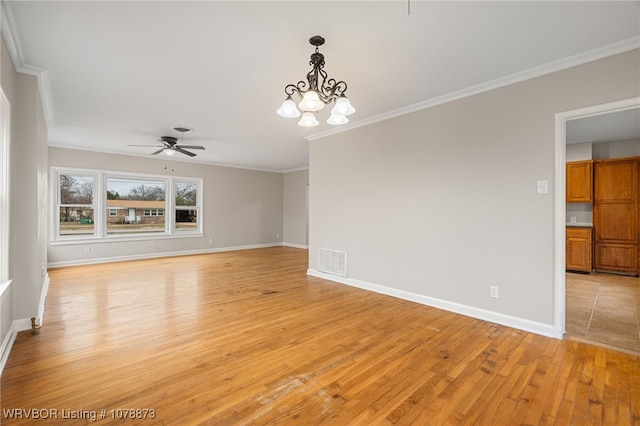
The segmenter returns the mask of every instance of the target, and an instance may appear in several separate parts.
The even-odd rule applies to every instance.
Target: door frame
[[[571,120],[590,117],[609,113],[623,111],[640,107],[640,97],[635,97],[618,101],[567,111],[555,113],[555,174],[554,197],[554,301],[554,337],[562,339],[566,331],[565,281],[566,243],[566,197],[566,123]]]

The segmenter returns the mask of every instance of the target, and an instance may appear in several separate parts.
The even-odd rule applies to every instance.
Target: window
[[[95,177],[90,175],[72,174],[58,174],[58,211],[59,235],[95,235],[94,213],[95,209],[93,196]]]
[[[166,180],[136,179],[118,177],[106,177],[106,201],[108,209],[117,208],[120,214],[110,218],[107,223],[107,234],[119,234],[162,233],[166,232],[164,219],[158,219],[158,211],[164,211],[166,196]]]
[[[144,216],[164,216],[164,209],[144,209]]]
[[[175,184],[175,219],[176,231],[180,232],[187,231],[192,231],[198,228],[198,216],[199,207],[198,186],[195,182],[181,181],[177,181]]]
[[[0,89],[0,296],[9,284],[9,236],[10,222],[9,171],[10,162],[9,155],[9,118],[10,106],[2,91]]]
[[[142,238],[202,235],[201,225],[196,218],[200,216],[200,203],[203,180],[191,178],[176,178],[172,176],[152,176],[128,175],[103,171],[68,169],[52,167],[53,194],[55,198],[54,225],[52,229],[54,243],[62,243],[92,239]]]

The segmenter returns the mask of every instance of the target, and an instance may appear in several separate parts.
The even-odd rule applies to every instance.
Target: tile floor
[[[589,274],[566,273],[566,324],[567,338],[590,342],[629,353],[640,355],[640,278],[608,274],[595,273]]]

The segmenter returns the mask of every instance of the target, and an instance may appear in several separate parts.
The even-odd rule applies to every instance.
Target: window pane
[[[160,233],[165,232],[165,226],[164,217],[157,214],[158,210],[164,211],[166,195],[166,185],[164,181],[118,178],[107,178],[107,209],[114,209],[118,212],[116,216],[109,216],[107,220],[107,234],[116,234]]]
[[[177,209],[176,208],[175,215],[176,231],[185,231],[196,230],[198,229],[197,214],[197,210]]]
[[[94,184],[92,176],[62,174],[59,176],[60,204],[90,205],[93,204],[93,192]]]
[[[195,183],[176,183],[176,201],[175,199],[176,206],[196,206],[197,186]]]
[[[94,232],[94,213],[93,209],[79,206],[73,207],[60,207],[60,216],[59,231],[60,235],[92,235]]]

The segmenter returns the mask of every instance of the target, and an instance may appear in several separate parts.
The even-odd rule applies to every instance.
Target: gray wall
[[[47,228],[46,213],[47,209],[46,130],[39,91],[37,77],[14,72],[3,38],[2,43],[0,84],[11,105],[10,159],[10,194],[11,198],[10,221],[9,278],[14,280],[9,290],[12,294],[2,298],[2,339],[6,338],[5,310],[11,312],[11,321],[19,320],[23,324],[28,323],[29,317],[39,317],[38,312],[42,291],[46,281],[47,254],[46,249]]]
[[[49,147],[49,166],[56,166],[96,169],[123,172],[203,178],[203,225],[204,237],[161,239],[125,242],[92,242],[59,245],[55,243],[49,245],[49,263],[53,266],[93,262],[101,260],[115,260],[120,258],[152,256],[170,253],[202,252],[249,246],[274,245],[281,243],[283,234],[283,174],[215,166],[152,158],[135,157]],[[91,253],[85,253],[84,247],[91,246]]]
[[[309,172],[307,168],[306,170],[284,173],[284,209],[283,213],[284,239],[284,244],[299,247],[304,247],[308,246],[308,199],[307,201]]]
[[[640,156],[640,140],[631,140],[627,141],[608,142],[593,144],[593,159],[600,159],[619,158]]]
[[[554,215],[555,113],[640,96],[640,51],[635,50],[370,125],[314,140],[310,144],[310,272],[317,270],[317,248],[347,251],[348,280],[366,287],[383,289],[414,298],[444,301],[450,306],[468,307],[477,312],[488,312],[540,325],[554,325]],[[549,193],[538,195],[535,190],[537,180],[549,180]],[[499,286],[499,298],[489,298],[489,286]]]

